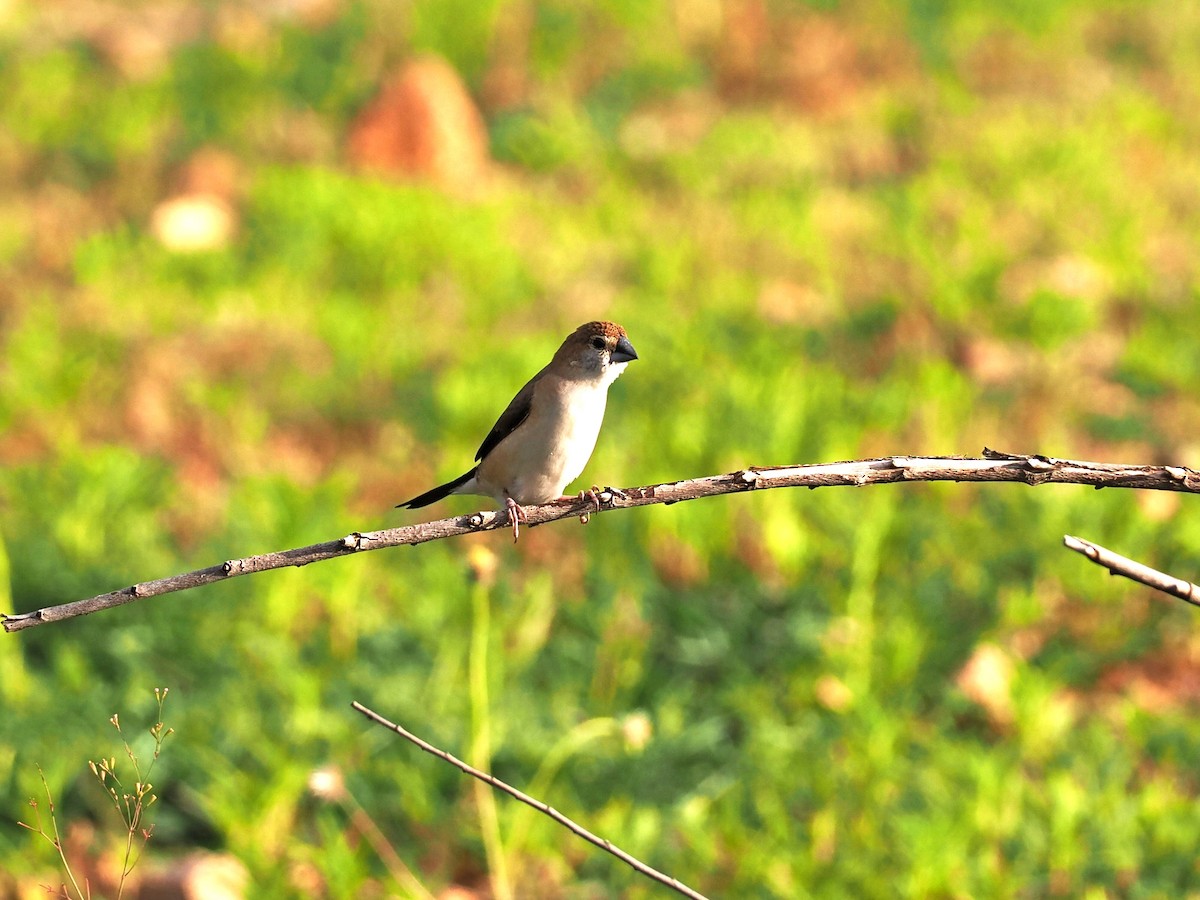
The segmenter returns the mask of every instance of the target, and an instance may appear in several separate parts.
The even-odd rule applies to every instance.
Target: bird
[[[507,406],[481,444],[475,456],[477,465],[458,477],[396,506],[417,510],[457,493],[489,496],[507,510],[515,543],[519,535],[519,521],[527,521],[523,507],[561,499],[563,489],[581,474],[594,449],[603,420],[609,388],[630,362],[639,358],[624,328],[610,321],[593,321],[581,325],[565,339],[549,363],[526,383]]]

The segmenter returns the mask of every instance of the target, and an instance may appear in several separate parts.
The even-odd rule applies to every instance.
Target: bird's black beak
[[[638,359],[638,355],[627,337],[622,336],[615,346],[610,356],[610,361],[614,363],[624,363]]]

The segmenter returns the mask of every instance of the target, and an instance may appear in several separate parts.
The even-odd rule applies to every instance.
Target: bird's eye
[[[590,343],[593,348],[599,351],[605,349],[606,345],[604,338],[598,336],[593,338]]]

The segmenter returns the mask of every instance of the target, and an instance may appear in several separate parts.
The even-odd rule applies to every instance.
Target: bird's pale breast
[[[480,464],[477,477],[480,486],[502,504],[506,495],[522,505],[544,503],[562,496],[563,490],[582,473],[595,446],[606,406],[607,383],[570,381],[549,377],[539,383],[530,414],[523,423],[495,447]]]

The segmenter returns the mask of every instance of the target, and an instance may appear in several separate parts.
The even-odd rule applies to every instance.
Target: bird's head
[[[555,355],[554,362],[568,370],[577,377],[592,378],[602,378],[607,385],[618,377],[630,361],[638,359],[638,355],[630,342],[624,329],[615,323],[606,321],[594,321],[580,326],[564,342]]]

